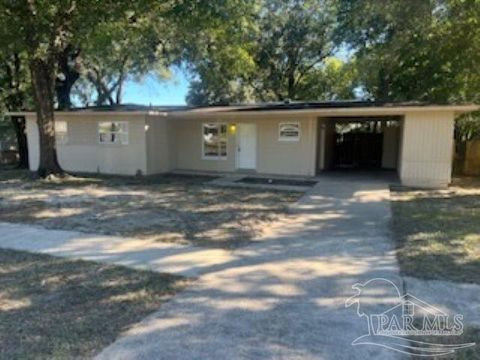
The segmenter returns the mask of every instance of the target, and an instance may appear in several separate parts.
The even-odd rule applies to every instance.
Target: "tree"
[[[82,50],[82,76],[89,82],[80,84],[86,87],[93,86],[96,97],[95,101],[96,105],[114,105],[122,102],[123,86],[128,78],[140,79],[145,75],[152,72],[161,79],[169,78],[170,74],[168,68],[179,56],[179,51],[175,44],[174,30],[175,26],[168,17],[167,9],[160,6],[153,11],[140,14],[132,13],[128,16],[107,23],[101,24],[90,34],[88,40]]]
[[[14,44],[18,48],[26,52],[31,76],[31,81],[39,131],[40,155],[38,174],[43,177],[52,174],[62,174],[63,172],[57,161],[54,126],[55,86],[58,73],[59,60],[69,46],[81,48],[91,32],[99,24],[106,23],[127,15],[127,10],[135,11],[144,10],[149,1],[138,1],[130,3],[107,0],[103,1],[89,0],[78,1],[74,0],[1,0],[0,5],[1,37],[9,40],[8,45]]]
[[[259,30],[255,40],[254,59],[256,66],[255,73],[251,74],[249,81],[259,99],[263,101],[291,99],[300,100],[300,90],[306,77],[321,66],[324,60],[332,54],[334,48],[330,38],[334,23],[333,4],[327,0],[299,0],[279,1],[265,1],[259,14]]]
[[[247,83],[245,75],[254,71],[255,66],[252,55],[253,45],[253,35],[259,32],[254,20],[259,8],[258,0],[228,0],[220,2],[190,2],[189,7],[177,6],[173,8],[172,13],[178,28],[178,38],[181,39],[182,58],[189,72],[194,75],[190,82],[190,90],[187,96],[187,102],[191,104],[219,104],[241,102],[252,100],[252,90]]]
[[[71,95],[73,87],[80,77],[80,73],[82,65],[80,56],[81,52],[80,49],[69,43],[58,55],[58,63],[57,74],[55,82],[55,90],[58,110],[67,110],[71,108],[72,104]]]
[[[356,51],[357,63],[362,70],[362,82],[368,96],[378,100],[418,100],[443,103],[465,101],[478,101],[480,70],[477,64],[480,59],[480,1],[444,0],[409,0],[400,2],[392,0],[383,1],[367,0],[350,1],[340,0],[338,16],[339,25],[336,31],[336,43],[346,43]]]
[[[8,111],[16,111],[27,108],[31,106],[32,100],[30,93],[28,68],[26,66],[26,59],[25,54],[20,53],[12,47],[9,51],[0,54],[0,109]],[[10,116],[10,122],[16,136],[19,156],[18,166],[21,168],[28,168],[28,149],[25,129],[26,125],[24,116]]]
[[[318,100],[327,101],[349,99],[354,99],[356,95],[355,91],[358,81],[358,74],[356,64],[354,58],[347,63],[335,57],[330,57],[325,59],[321,65],[316,67],[307,73],[298,90],[298,98],[306,100]]]
[[[232,26],[235,30],[232,35],[227,31],[215,33],[229,34],[229,36],[217,36],[208,43],[202,57],[193,60],[193,70],[197,77],[193,82],[187,99],[191,103],[228,102],[300,100],[307,96],[311,99],[320,99],[325,98],[324,94],[314,94],[305,90],[307,82],[321,75],[326,68],[325,62],[332,54],[334,50],[331,38],[335,23],[333,2],[326,0],[292,0],[288,1],[270,0],[251,3],[248,11],[243,13],[242,25]],[[317,86],[316,90],[321,91],[323,87]]]

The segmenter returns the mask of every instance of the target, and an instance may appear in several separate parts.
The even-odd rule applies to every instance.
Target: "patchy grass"
[[[268,225],[286,215],[288,205],[298,199],[301,194],[286,192],[217,187],[205,184],[213,177],[203,176],[169,175],[141,178],[127,177],[97,176],[69,177],[52,181],[34,180],[27,172],[17,171],[0,171],[0,221],[35,223],[49,228],[75,230],[87,232],[143,238],[156,241],[166,241],[185,242],[208,246],[235,247],[248,242],[261,234]]]
[[[480,187],[460,187],[456,186],[447,190],[429,191],[417,191],[405,189],[392,190],[393,231],[397,242],[400,266],[404,274],[421,278],[447,280],[480,284]]]
[[[186,285],[186,280],[175,276],[144,271],[131,270],[124,267],[77,261],[16,251],[0,250],[0,359],[75,358],[90,358],[116,339],[125,330],[159,308],[164,301]]]
[[[434,360],[480,360],[480,329],[472,328],[465,328],[463,334],[459,336],[418,336],[412,337],[413,340],[438,344],[449,345],[460,344],[475,343],[476,345],[472,347],[457,350],[454,354],[441,356],[413,356],[412,359],[419,360],[427,358]]]

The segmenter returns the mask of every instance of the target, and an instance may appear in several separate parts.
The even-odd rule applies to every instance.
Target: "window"
[[[297,122],[291,122],[287,123],[280,123],[279,126],[279,141],[299,141],[300,137],[300,124]]]
[[[208,159],[226,159],[227,155],[227,125],[222,123],[207,123],[203,124],[202,135],[203,158]]]
[[[103,144],[117,144],[128,145],[128,123],[124,121],[116,121],[114,122],[100,122],[98,126],[99,142]]]
[[[55,133],[56,143],[62,145],[62,144],[66,144],[68,140],[68,136],[67,129],[68,131],[67,122],[65,121],[55,121],[54,127],[55,129]]]

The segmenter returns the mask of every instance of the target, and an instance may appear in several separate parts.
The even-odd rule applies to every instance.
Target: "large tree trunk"
[[[12,116],[11,121],[14,128],[16,134],[19,157],[18,168],[24,168],[28,169],[29,167],[28,150],[28,146],[26,132],[26,124],[24,116]]]
[[[71,94],[72,88],[74,84],[79,77],[79,74],[75,74],[75,75],[71,77],[67,76],[67,78],[61,81],[57,81],[56,90],[57,99],[58,103],[58,110],[66,110],[70,109],[72,105],[71,100]]]
[[[38,173],[39,177],[46,177],[49,175],[62,175],[63,171],[60,166],[57,159],[54,125],[54,67],[42,60],[34,57],[30,62],[31,75],[37,114],[37,121],[39,132],[40,154],[40,159]]]
[[[71,91],[73,86],[80,76],[79,67],[80,69],[80,63],[79,59],[80,55],[80,51],[69,45],[58,55],[58,64],[62,77],[57,77],[55,87],[57,97],[58,107],[59,110],[66,110],[71,108]]]

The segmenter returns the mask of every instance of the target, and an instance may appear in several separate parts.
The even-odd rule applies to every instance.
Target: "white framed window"
[[[283,122],[279,124],[279,141],[299,141],[300,139],[300,123],[298,122]]]
[[[124,121],[103,121],[98,123],[98,135],[99,143],[104,144],[115,144],[128,145],[128,122]]]
[[[68,141],[68,126],[66,121],[61,121],[55,120],[54,126],[55,132],[56,143],[60,145],[65,145]]]
[[[202,159],[208,159],[225,160],[227,157],[227,124],[223,123],[204,123],[202,126]]]

